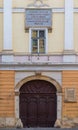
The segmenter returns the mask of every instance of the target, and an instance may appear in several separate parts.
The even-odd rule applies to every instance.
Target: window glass
[[[33,53],[37,53],[38,51],[38,41],[36,39],[32,39],[32,51]]]
[[[32,30],[32,37],[31,35],[32,38],[31,43],[32,41],[31,45],[32,43],[32,53],[45,53],[45,46],[46,42],[45,37],[45,30]]]
[[[40,38],[45,37],[44,34],[45,34],[44,30],[40,30],[42,31],[39,31],[39,37],[42,37]]]
[[[44,53],[45,52],[44,39],[40,39],[39,42],[39,49],[40,53]]]
[[[32,38],[37,38],[38,33],[37,35],[38,32],[35,30],[33,30],[32,33]]]

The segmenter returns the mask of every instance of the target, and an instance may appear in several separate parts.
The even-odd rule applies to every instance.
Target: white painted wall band
[[[65,39],[64,50],[73,50],[74,49],[73,44],[73,0],[65,0]]]
[[[25,11],[25,9],[23,8],[13,8],[12,11],[14,13],[24,13]],[[61,13],[65,12],[65,9],[63,8],[54,8],[53,7],[52,12],[57,13]],[[73,11],[75,14],[77,12],[78,14],[78,8],[74,8]],[[3,13],[3,8],[0,8],[0,13]]]
[[[4,34],[4,39],[3,50],[12,50],[12,0],[7,0],[7,3],[6,0],[4,0],[4,11],[3,9],[4,13],[4,32],[3,30]]]

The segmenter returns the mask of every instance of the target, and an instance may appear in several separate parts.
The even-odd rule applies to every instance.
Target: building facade
[[[21,126],[22,122],[23,127],[52,127],[60,125],[60,127],[75,127],[78,123],[78,0],[29,0],[31,1],[25,0],[0,0],[0,127],[14,127],[17,125]]]

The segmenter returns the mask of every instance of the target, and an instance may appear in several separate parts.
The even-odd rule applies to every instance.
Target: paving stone
[[[78,130],[78,128],[0,128],[0,130]]]

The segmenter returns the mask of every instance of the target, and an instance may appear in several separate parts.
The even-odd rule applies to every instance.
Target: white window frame
[[[48,29],[46,28],[30,28],[29,31],[29,53],[32,53],[32,43],[31,45],[32,41],[31,37],[32,35],[32,30],[44,30],[45,32],[45,38],[46,36],[45,43],[45,53],[44,53],[45,55],[48,51]],[[40,52],[40,54],[41,54],[41,53]]]

